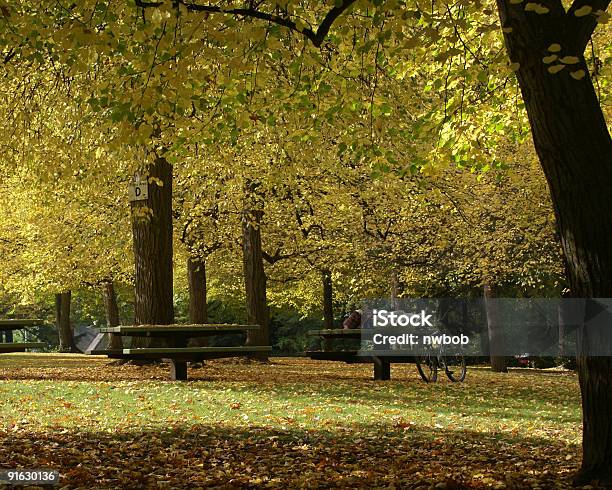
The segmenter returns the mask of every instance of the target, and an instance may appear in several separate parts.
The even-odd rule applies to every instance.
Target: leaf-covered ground
[[[275,357],[269,365],[217,361],[189,371],[191,382],[167,382],[168,366],[111,366],[106,358],[52,354],[11,354],[0,356],[0,468],[51,468],[60,470],[64,488],[296,488],[510,488],[569,488],[569,478],[580,462],[580,398],[575,375],[515,372],[503,375],[476,368],[469,371],[465,384],[455,384],[445,381],[430,385],[420,382],[412,365],[393,366],[391,382],[371,382],[371,366]]]

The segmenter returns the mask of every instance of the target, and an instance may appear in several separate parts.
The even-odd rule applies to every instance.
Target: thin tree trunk
[[[135,263],[135,324],[172,324],[174,320],[173,299],[173,271],[172,202],[172,166],[163,158],[158,158],[149,169],[148,199],[144,201],[136,201],[132,203],[133,218],[132,222]],[[131,346],[148,347],[152,345],[150,338],[135,338]],[[151,210],[150,217],[138,216],[146,206]],[[156,341],[155,345],[163,345],[161,341]],[[162,182],[161,186],[156,183],[156,179]]]
[[[403,293],[404,285],[401,280],[399,274],[398,270],[394,267],[391,272],[391,291],[392,309],[398,309],[398,301]]]
[[[322,272],[323,300],[323,307],[324,329],[333,329],[334,327],[333,296],[333,286],[331,273],[328,269],[324,269]]]
[[[107,325],[109,327],[117,327],[120,323],[119,310],[117,300],[116,292],[112,281],[104,282],[103,289],[103,294]],[[110,334],[109,341],[109,349],[122,349],[123,347],[121,336],[117,334]]]
[[[519,64],[517,75],[531,126],[535,146],[550,189],[566,264],[571,294],[575,297],[612,297],[612,200],[609,193],[612,188],[612,140],[583,55],[589,39],[597,23],[593,15],[578,17],[572,9],[566,14],[561,1],[547,2],[550,12],[545,15],[526,12],[522,4],[514,5],[506,0],[498,0],[501,22],[505,29],[505,40],[511,61]],[[582,399],[583,421],[583,457],[581,469],[574,484],[585,484],[595,479],[612,488],[612,418],[608,415],[612,409],[612,358],[579,356],[577,360]],[[577,56],[580,62],[566,67],[556,74],[548,73],[548,66],[542,62],[542,57],[550,54],[548,47],[555,43],[561,46],[561,56]],[[610,0],[593,0],[593,11],[606,9]]]
[[[498,307],[495,303],[495,301],[491,301],[494,297],[493,287],[486,285],[484,287],[484,297],[487,319],[489,347],[490,353],[490,361],[492,372],[507,372],[507,358],[498,354],[503,350],[503,330],[500,321]]]
[[[71,291],[56,294],[56,315],[59,338],[59,348],[60,352],[75,352],[77,351],[74,340],[74,335],[70,319],[71,301]]]
[[[243,240],[243,262],[247,308],[247,321],[251,324],[256,324],[260,326],[260,330],[248,332],[247,345],[252,346],[269,345],[269,313],[266,296],[266,278],[262,254],[260,226],[263,211],[245,211],[242,218]],[[267,354],[259,353],[253,357],[262,360],[267,360]]]
[[[188,285],[189,289],[189,320],[191,324],[204,324],[208,323],[207,297],[206,270],[206,265],[204,260],[199,258],[189,258],[187,261]],[[208,345],[208,339],[205,337],[192,338],[189,344],[192,346],[199,346],[203,347]]]

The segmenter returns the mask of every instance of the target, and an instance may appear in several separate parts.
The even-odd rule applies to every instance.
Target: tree
[[[491,368],[493,372],[507,372],[507,358],[499,354],[499,350],[503,350],[504,343],[503,334],[503,327],[500,322],[499,308],[495,301],[495,297],[493,289],[490,285],[484,285],[484,302],[486,313],[488,332],[488,345],[491,352],[490,357]]]
[[[267,288],[266,284],[267,280],[263,262],[260,224],[263,211],[256,209],[245,209],[242,219],[243,239],[243,262],[247,312],[247,321],[251,324],[259,325],[260,329],[254,332],[250,330],[247,337],[247,345],[255,346],[262,345],[269,345],[269,312],[266,294]],[[254,356],[261,360],[266,360],[268,355],[259,353]]]
[[[172,258],[173,244],[172,221],[172,167],[163,157],[159,157],[148,170],[149,191],[147,201],[136,201],[132,203],[134,256],[136,261],[135,292],[135,324],[172,324],[174,320],[173,293],[173,263]]]
[[[56,294],[56,316],[59,339],[59,348],[60,352],[75,352],[77,351],[74,339],[74,334],[70,318],[71,304],[71,291],[68,291]]]
[[[103,285],[103,297],[104,301],[107,325],[109,327],[115,327],[120,325],[120,318],[116,292],[113,281],[106,281]],[[109,349],[121,349],[123,348],[121,336],[117,334],[110,334]]]
[[[566,263],[570,291],[576,297],[612,297],[612,202],[609,198],[609,190],[612,186],[612,140],[585,61],[584,52],[600,16],[604,16],[610,0],[575,0],[567,11],[560,0],[541,2],[544,15],[508,1],[497,1],[510,59],[519,65],[517,74],[532,131],[535,147],[549,184]],[[584,484],[596,479],[606,486],[612,487],[612,424],[607,414],[612,406],[612,359],[579,356],[578,365],[583,407],[583,457],[581,470],[574,482]]]

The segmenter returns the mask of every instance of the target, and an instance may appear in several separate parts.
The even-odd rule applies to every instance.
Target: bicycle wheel
[[[465,379],[467,371],[466,362],[464,357],[460,355],[455,356],[443,356],[441,359],[446,375],[450,381],[455,382],[461,382]]]
[[[428,383],[437,381],[438,362],[436,355],[428,355],[424,356],[418,356],[416,359],[416,366],[420,376],[422,380]]]

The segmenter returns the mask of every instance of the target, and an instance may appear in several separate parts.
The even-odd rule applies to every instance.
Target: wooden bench
[[[0,343],[0,353],[24,352],[28,349],[41,349],[46,347],[46,343],[42,342],[24,342],[20,343],[12,342],[7,343]]]
[[[101,329],[101,332],[133,337],[145,337],[160,338],[172,341],[175,346],[167,347],[147,347],[119,349],[93,349],[86,353],[93,355],[104,355],[116,359],[143,360],[161,360],[171,364],[170,376],[172,380],[187,380],[187,363],[213,359],[241,356],[249,356],[261,353],[271,353],[271,346],[228,346],[188,347],[187,343],[190,338],[214,336],[241,333],[260,329],[258,325],[207,324],[191,325],[180,325],[151,325],[123,326]]]
[[[44,320],[38,319],[0,319],[0,343],[4,342],[3,341],[2,337],[4,337],[5,343],[13,343],[13,331],[35,326],[40,326],[45,324]]]
[[[415,363],[415,356],[369,355],[360,354],[360,350],[331,350],[331,340],[336,339],[362,339],[362,329],[324,329],[308,331],[308,335],[320,337],[322,342],[322,350],[318,351],[307,351],[305,354],[312,359],[318,360],[341,361],[349,364],[360,363],[372,363],[374,367],[374,371],[373,376],[374,380],[390,380],[390,367],[391,363]]]
[[[108,357],[139,360],[146,359],[161,360],[170,363],[170,378],[173,380],[187,380],[187,363],[213,359],[232,357],[248,356],[263,352],[269,353],[272,349],[268,346],[237,346],[235,347],[195,347],[173,348],[146,348],[124,349],[122,354],[117,354]]]

